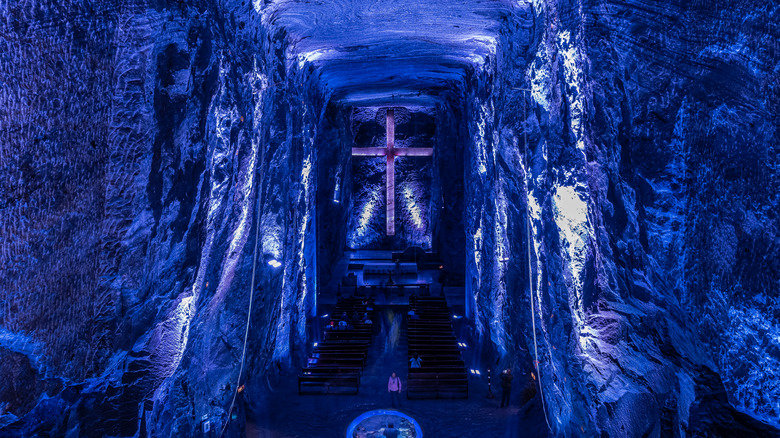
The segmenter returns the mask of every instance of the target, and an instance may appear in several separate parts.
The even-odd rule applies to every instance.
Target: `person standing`
[[[391,403],[393,408],[395,408],[397,403],[400,408],[400,397],[402,386],[400,378],[393,372],[390,377],[388,381],[388,391],[391,395]]]
[[[507,368],[501,375],[501,381],[502,393],[501,408],[505,407],[509,407],[510,401],[511,388],[513,376],[512,375],[511,369]]]

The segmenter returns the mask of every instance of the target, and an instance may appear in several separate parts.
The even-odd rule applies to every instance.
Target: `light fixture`
[[[275,259],[270,259],[272,260],[268,261],[268,264],[274,268],[278,268],[282,265],[281,262],[280,262]]]

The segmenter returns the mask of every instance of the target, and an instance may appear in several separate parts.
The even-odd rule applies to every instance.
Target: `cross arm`
[[[432,156],[433,152],[433,148],[395,148],[394,152],[396,156]]]
[[[385,156],[387,149],[382,147],[366,147],[358,148],[352,147],[352,156],[370,156],[374,157],[379,156]]]

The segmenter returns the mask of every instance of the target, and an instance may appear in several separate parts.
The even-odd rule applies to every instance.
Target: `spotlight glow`
[[[363,207],[359,222],[359,227],[357,232],[358,236],[363,237],[366,233],[368,231],[368,227],[378,201],[376,198],[371,198]]]
[[[407,209],[410,213],[412,217],[413,222],[418,229],[422,229],[423,225],[421,211],[420,207],[415,200],[411,187],[407,186],[404,189],[404,196],[406,204]]]

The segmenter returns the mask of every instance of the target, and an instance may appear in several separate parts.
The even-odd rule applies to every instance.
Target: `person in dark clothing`
[[[399,430],[394,428],[394,424],[393,423],[389,423],[387,428],[384,429],[383,435],[387,438],[398,438],[400,434]]]
[[[509,407],[510,401],[511,388],[513,376],[512,375],[511,369],[507,368],[502,374],[501,377],[502,397],[501,404],[501,408],[505,407]]]

